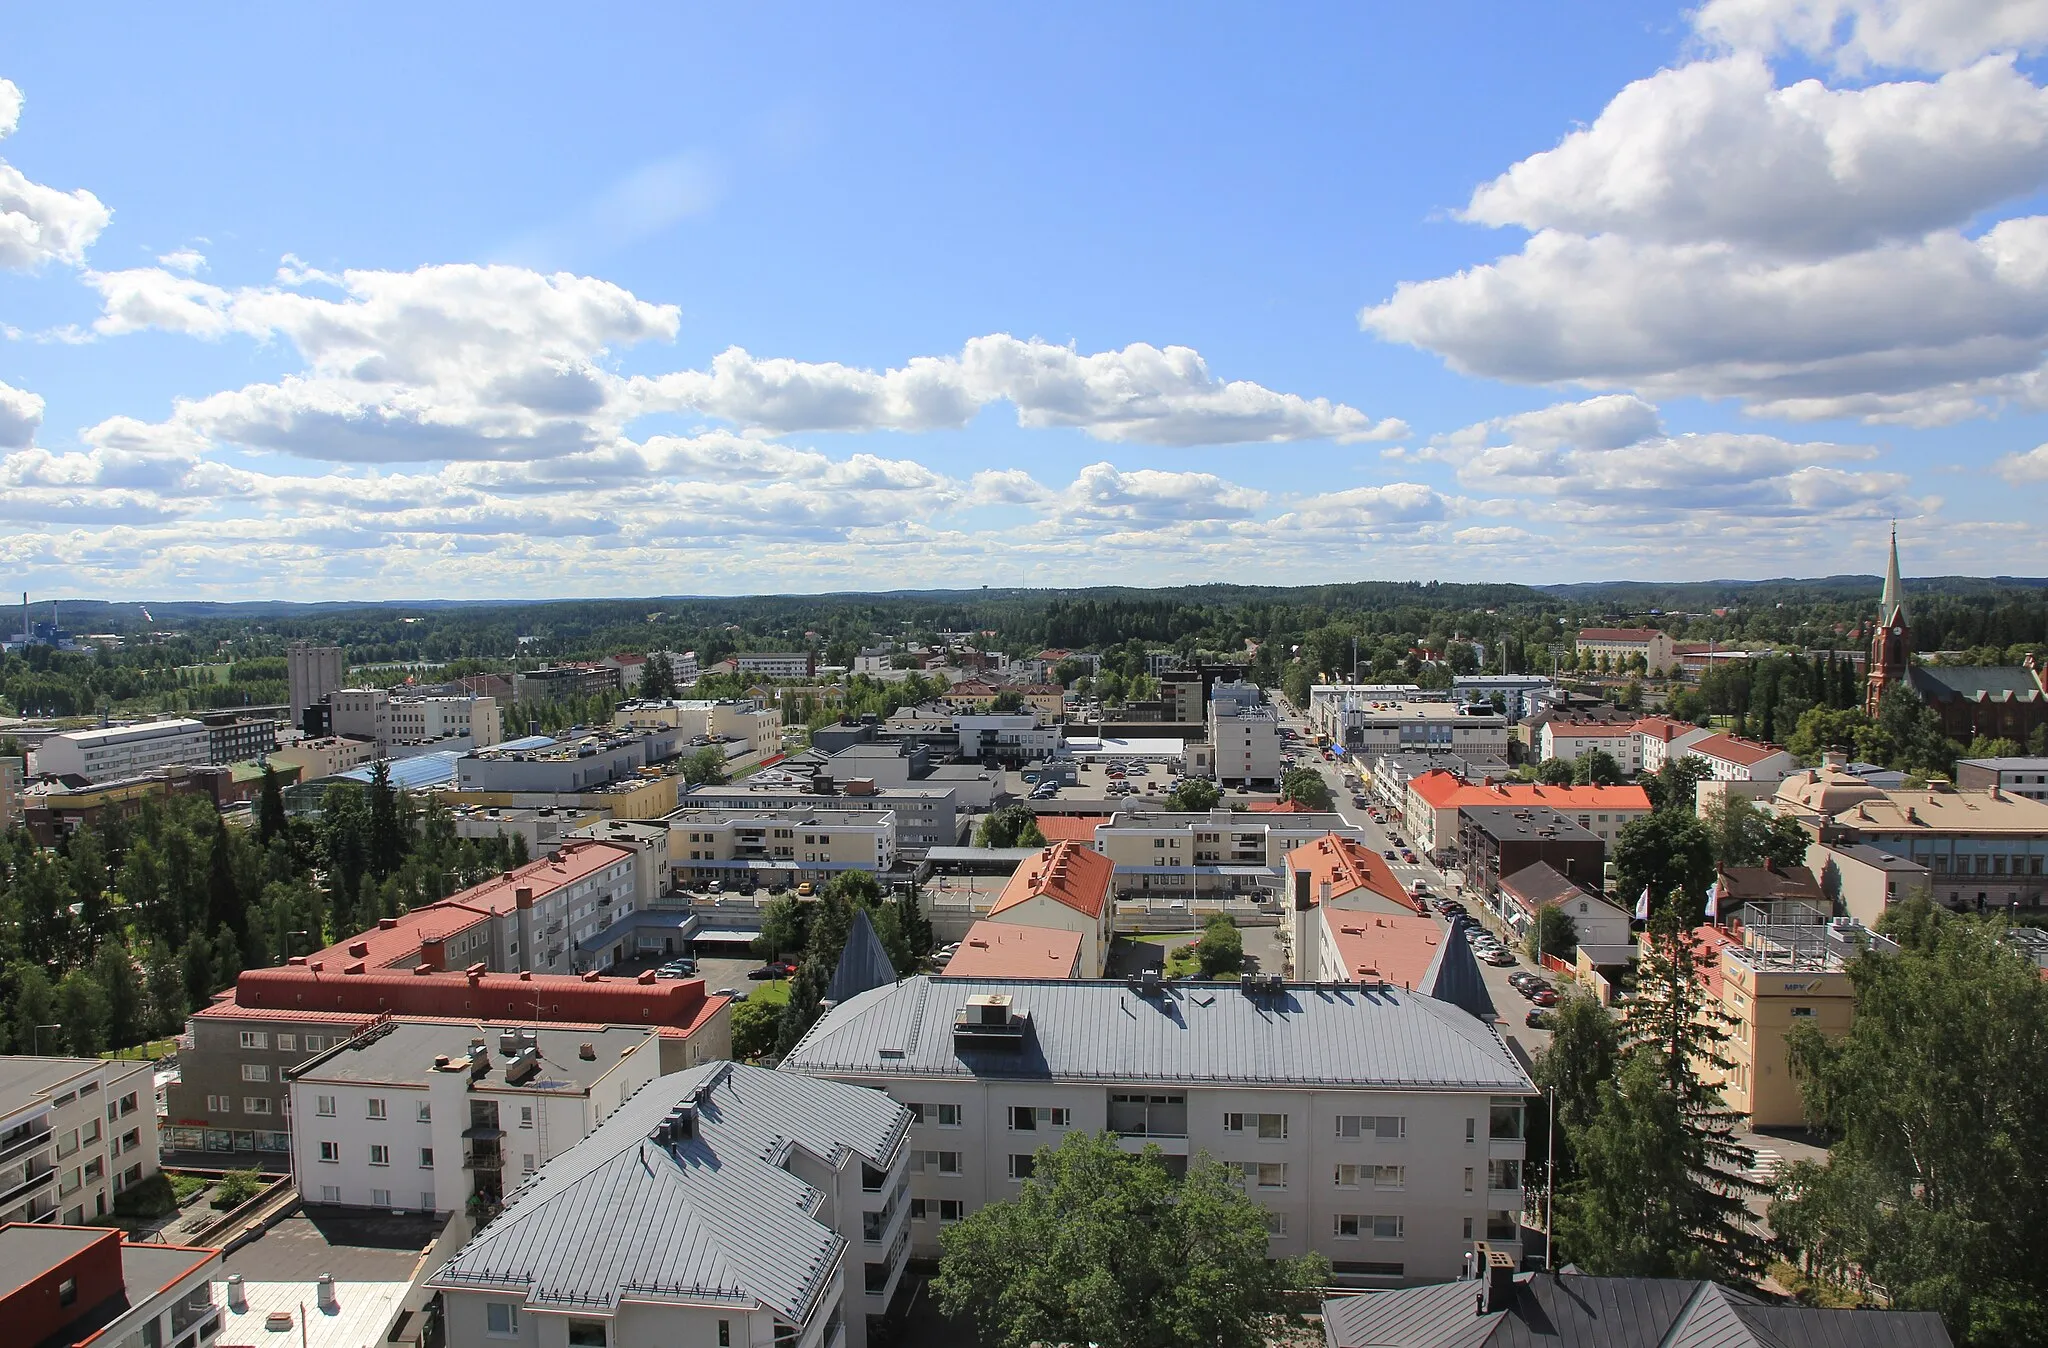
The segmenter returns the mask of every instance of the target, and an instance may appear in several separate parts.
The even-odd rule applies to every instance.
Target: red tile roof
[[[1337,952],[1348,980],[1383,980],[1408,988],[1418,987],[1436,957],[1442,938],[1442,930],[1434,919],[1418,915],[1376,914],[1329,909],[1321,914],[1327,936]]]
[[[1667,744],[1678,737],[1699,729],[1696,725],[1661,716],[1644,716],[1632,724],[1635,732],[1658,740]]]
[[[990,911],[991,917],[1040,896],[1050,898],[1092,918],[1101,916],[1108,901],[1114,866],[1109,858],[1075,841],[1056,842],[1018,866]]]
[[[1292,849],[1287,856],[1290,873],[1309,872],[1311,903],[1320,903],[1322,884],[1330,884],[1329,898],[1336,900],[1361,890],[1392,900],[1411,910],[1417,907],[1381,856],[1356,840],[1330,833]]]
[[[1040,815],[1036,820],[1039,830],[1049,844],[1065,841],[1071,841],[1091,844],[1095,841],[1097,826],[1109,822],[1109,817],[1092,815],[1079,816]]]
[[[545,1022],[668,1025],[692,1030],[709,1019],[727,999],[707,996],[703,979],[640,981],[636,978],[559,975],[370,972],[345,974],[338,964],[314,970],[311,961],[304,965],[246,970],[238,978],[232,1003],[218,1003],[197,1014],[231,1015],[227,1008],[266,1015],[297,1011],[539,1020]]]
[[[985,978],[1068,978],[1076,974],[1083,935],[1076,931],[983,920],[974,923],[941,973],[945,976]]]
[[[1436,770],[1413,779],[1410,785],[1429,806],[1440,809],[1502,805],[1545,806],[1560,810],[1650,811],[1652,805],[1644,788],[1634,785],[1608,786],[1551,786],[1538,783],[1497,783],[1489,785],[1470,785],[1448,772]]]
[[[1248,813],[1308,813],[1313,812],[1309,807],[1297,801],[1288,800],[1286,801],[1259,801],[1250,803],[1246,808]]]
[[[1746,766],[1752,766],[1776,754],[1785,752],[1778,746],[1742,738],[1721,732],[1701,740],[1692,746],[1692,753]]]
[[[1663,633],[1658,629],[1630,628],[1588,628],[1579,630],[1578,637],[1580,641],[1610,642],[1647,643]]]

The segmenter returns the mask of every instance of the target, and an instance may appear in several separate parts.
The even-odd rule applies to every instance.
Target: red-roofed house
[[[1670,635],[1660,630],[1649,628],[1587,628],[1578,633],[1576,650],[1580,656],[1591,655],[1596,661],[1605,656],[1618,668],[1630,657],[1641,656],[1650,670],[1670,670],[1677,655]]]
[[[1098,826],[1109,822],[1110,817],[1097,815],[1063,816],[1047,814],[1035,817],[1038,828],[1048,844],[1069,841],[1078,842],[1093,848]]]
[[[1331,907],[1318,909],[1315,915],[1320,928],[1315,966],[1300,976],[1320,982],[1369,982],[1384,981],[1410,990],[1419,987],[1439,952],[1444,933],[1436,919],[1419,915],[1381,914]]]
[[[1322,964],[1323,909],[1341,911],[1347,921],[1379,915],[1417,916],[1423,911],[1420,904],[1409,896],[1382,857],[1357,840],[1330,833],[1292,849],[1286,856],[1287,886],[1294,914],[1294,960],[1299,976],[1307,977]]]
[[[1075,978],[1081,976],[1083,934],[1075,930],[1032,926],[1001,921],[977,921],[972,925],[942,972],[942,976],[981,978]]]
[[[1066,841],[1053,844],[1018,866],[991,909],[987,920],[1074,931],[1080,934],[1082,967],[1088,977],[1102,977],[1112,937],[1114,907],[1111,897],[1114,865],[1108,857],[1079,842]]]
[[[1744,782],[1778,782],[1797,769],[1799,764],[1792,754],[1777,746],[1726,734],[1714,734],[1695,742],[1687,751],[1688,756],[1700,758],[1709,765],[1714,780]]]
[[[1681,756],[1696,743],[1710,736],[1712,732],[1694,724],[1662,716],[1644,716],[1634,723],[1640,772],[1659,773],[1671,757]]]
[[[1652,812],[1648,793],[1637,785],[1556,787],[1535,783],[1496,783],[1470,785],[1447,771],[1437,770],[1417,776],[1409,782],[1406,818],[1415,846],[1432,854],[1457,847],[1459,831],[1458,812],[1461,808],[1508,805],[1551,808],[1593,833],[1611,848],[1622,827]]]

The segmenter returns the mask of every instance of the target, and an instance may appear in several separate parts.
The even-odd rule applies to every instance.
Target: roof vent
[[[499,1037],[499,1051],[509,1056],[517,1053],[520,1046],[519,1039],[516,1029],[508,1028],[501,1031]]]
[[[505,1078],[508,1084],[519,1085],[539,1074],[541,1064],[538,1049],[527,1047],[521,1049],[505,1067]]]
[[[579,1059],[586,1061],[594,1061],[596,1057],[595,1046],[589,1042],[579,1044],[578,1053]]]
[[[955,1048],[993,1048],[1014,1050],[1020,1048],[1029,1027],[1028,1014],[1014,1007],[1009,994],[973,994],[956,1014],[954,1032]]]

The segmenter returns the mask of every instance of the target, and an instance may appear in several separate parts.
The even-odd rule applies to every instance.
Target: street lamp
[[[32,1037],[36,1056],[40,1056],[40,1034],[44,1029],[57,1030],[63,1029],[62,1023],[51,1023],[49,1024],[37,1024],[34,1028]]]
[[[283,933],[283,941],[280,956],[280,964],[287,963],[290,958],[289,949],[291,937],[310,937],[311,933],[307,930],[292,930]]]

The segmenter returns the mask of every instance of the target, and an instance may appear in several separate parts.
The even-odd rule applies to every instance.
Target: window
[[[96,1116],[84,1126],[83,1142],[88,1145],[96,1143],[100,1140],[102,1129],[101,1121]]]
[[[388,1208],[392,1206],[390,1190],[373,1188],[371,1192],[371,1201],[373,1206]]]
[[[340,1144],[335,1141],[322,1141],[318,1143],[319,1151],[318,1159],[325,1163],[338,1163],[340,1159]]]
[[[1224,1130],[1230,1132],[1255,1132],[1260,1140],[1285,1140],[1288,1134],[1287,1128],[1288,1116],[1284,1114],[1258,1113],[1225,1113],[1224,1118]]]
[[[1383,1141],[1403,1139],[1406,1135],[1406,1121],[1404,1116],[1361,1116],[1343,1115],[1336,1118],[1336,1136],[1342,1140],[1355,1140],[1361,1138],[1376,1138]]]
[[[731,1348],[731,1331],[730,1320],[720,1319],[717,1326],[717,1342],[718,1348]]]
[[[390,1149],[388,1145],[380,1144],[371,1144],[369,1148],[369,1163],[374,1166],[388,1166],[390,1162]]]
[[[520,1120],[519,1127],[524,1128],[533,1128],[533,1106],[523,1104],[520,1108]]]
[[[1360,1217],[1350,1214],[1337,1214],[1334,1219],[1334,1237],[1338,1239],[1358,1239],[1360,1232]]]
[[[913,1221],[919,1221],[928,1219],[928,1209],[927,1200],[920,1198],[912,1198],[909,1205],[909,1219]]]
[[[268,1032],[244,1030],[239,1033],[240,1047],[245,1050],[264,1050],[269,1048],[269,1037]]]
[[[74,1278],[66,1278],[59,1283],[58,1296],[60,1306],[70,1306],[76,1303],[77,1297],[77,1284]]]
[[[417,1121],[423,1123],[431,1123],[431,1107],[429,1103],[422,1101],[417,1105]]]
[[[333,1117],[336,1113],[336,1097],[331,1095],[317,1095],[316,1100],[316,1115],[324,1117]]]
[[[1269,1210],[1266,1214],[1266,1226],[1269,1236],[1273,1238],[1283,1238],[1286,1234],[1286,1214]]]
[[[1109,1098],[1109,1130],[1124,1136],[1187,1137],[1186,1095],[1115,1092]]]
[[[516,1336],[518,1332],[517,1306],[513,1303],[493,1301],[486,1304],[486,1332],[492,1335],[507,1337]],[[721,1321],[721,1343],[727,1343],[729,1336],[726,1329],[727,1322]]]
[[[209,1114],[233,1112],[233,1097],[218,1095],[207,1095],[207,1109]]]
[[[341,1192],[339,1186],[331,1185],[321,1185],[321,1202],[329,1204],[339,1204],[341,1200]]]
[[[1494,1139],[1517,1139],[1523,1137],[1523,1103],[1517,1098],[1496,1098],[1490,1103],[1489,1136]]]
[[[243,1064],[241,1068],[241,1079],[246,1082],[268,1082],[270,1078],[270,1069],[268,1065],[262,1064]]]
[[[1463,1239],[1469,1240],[1473,1239],[1474,1227],[1474,1220],[1470,1217],[1464,1217],[1463,1222],[1462,1235]]]
[[[430,1169],[434,1167],[434,1153],[432,1147],[421,1147],[419,1151],[419,1168]]]
[[[1517,1160],[1494,1160],[1489,1163],[1488,1172],[1488,1188],[1495,1190],[1509,1190],[1521,1188],[1521,1162]]]
[[[1282,1163],[1238,1162],[1237,1165],[1247,1186],[1253,1186],[1261,1189],[1276,1190],[1286,1188],[1286,1165]]]
[[[308,1052],[321,1050],[324,1046],[324,1040],[322,1036],[308,1035],[305,1038],[305,1048]]]
[[[1018,1106],[1009,1109],[1010,1129],[1014,1131],[1035,1131],[1039,1126],[1054,1127],[1068,1127],[1071,1119],[1071,1110],[1060,1106],[1055,1108]]]
[[[603,1321],[570,1319],[567,1323],[567,1341],[571,1348],[606,1348],[607,1341],[606,1326]]]
[[[1474,1191],[1475,1171],[1474,1167],[1464,1167],[1464,1191],[1470,1193]]]
[[[388,1117],[386,1101],[382,1098],[372,1097],[367,1100],[367,1112],[366,1117],[371,1120],[384,1120]]]
[[[1361,1172],[1369,1174],[1375,1167],[1364,1167],[1353,1164],[1340,1164],[1335,1167],[1334,1182],[1336,1188],[1354,1189],[1360,1187]]]
[[[1477,1122],[1476,1118],[1468,1117],[1465,1121],[1465,1141],[1468,1145],[1476,1142],[1476,1130]]]
[[[943,1176],[956,1176],[962,1173],[960,1152],[928,1150],[912,1153],[912,1168],[923,1171],[931,1171]]]
[[[1373,1240],[1400,1240],[1404,1238],[1405,1219],[1399,1215],[1393,1216],[1382,1215],[1369,1218]]]
[[[932,1117],[937,1126],[945,1128],[959,1128],[962,1123],[961,1107],[956,1104],[938,1104],[932,1107]]]
[[[524,1174],[530,1175],[536,1170],[535,1155],[531,1153],[522,1153],[522,1170]]]
[[[1009,1178],[1016,1183],[1032,1178],[1035,1172],[1035,1156],[1026,1154],[1011,1154],[1009,1158]]]
[[[297,1052],[297,1035],[281,1033],[277,1037],[277,1047],[279,1051]]]
[[[1385,1190],[1397,1190],[1405,1188],[1405,1166],[1397,1165],[1377,1165],[1370,1168],[1373,1188]]]
[[[1789,1009],[1789,1015],[1793,1018],[1813,1018],[1816,1014],[1815,1008],[1811,1006],[1794,1006]]]
[[[272,1101],[266,1097],[243,1097],[243,1113],[255,1115],[269,1115],[272,1111]]]

